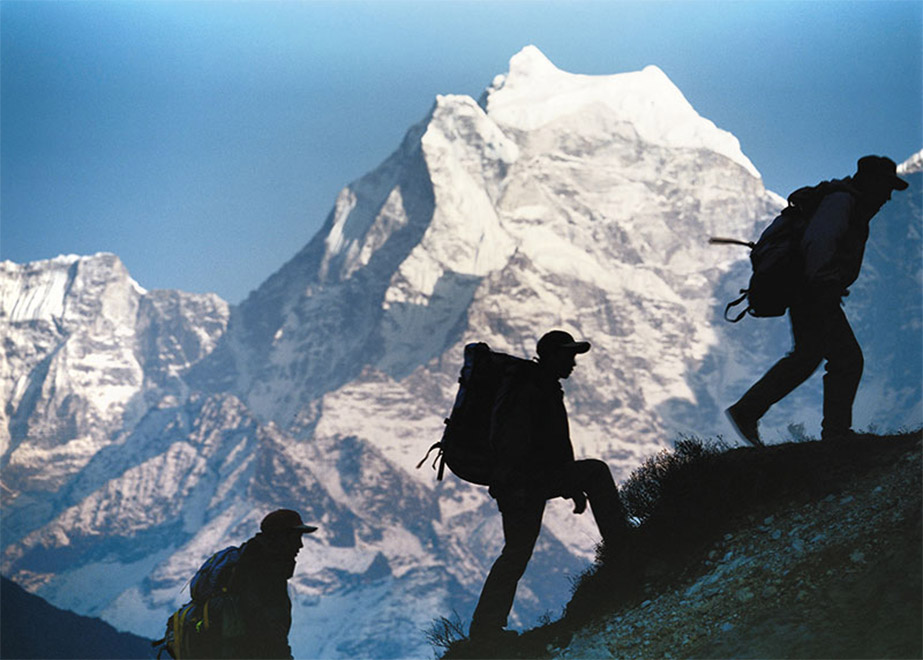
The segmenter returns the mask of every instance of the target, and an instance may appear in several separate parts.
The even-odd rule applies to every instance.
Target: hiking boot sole
[[[732,427],[745,442],[751,446],[756,447],[763,447],[765,446],[759,436],[758,431],[754,431],[752,435],[745,433],[735,416],[731,408],[727,408],[725,413]]]

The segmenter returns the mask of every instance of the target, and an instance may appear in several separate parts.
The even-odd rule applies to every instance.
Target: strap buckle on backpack
[[[747,297],[749,292],[745,289],[741,289],[739,293],[743,294],[738,298],[730,302],[726,307],[724,313],[724,318],[728,321],[734,323],[739,321],[750,311],[750,307],[748,306],[736,316],[730,319],[729,314],[732,308],[744,302]]]

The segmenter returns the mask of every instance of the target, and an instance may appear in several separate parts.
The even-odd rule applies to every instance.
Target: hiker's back
[[[761,234],[756,244],[732,239],[712,238],[711,243],[737,243],[746,245],[751,248],[750,257],[752,272],[748,287],[740,290],[741,296],[727,305],[725,311],[725,319],[735,323],[748,314],[757,317],[775,317],[783,315],[803,289],[807,281],[805,257],[802,240],[809,228],[815,229],[813,218],[826,197],[838,193],[854,195],[855,191],[848,179],[823,182],[817,185],[798,189],[789,196],[788,205]],[[732,319],[729,315],[732,309],[746,300],[747,307]]]
[[[536,364],[509,372],[502,382],[496,401],[493,414],[492,441],[498,454],[498,460],[510,464],[519,463],[525,472],[548,465],[573,460],[570,442],[567,415],[563,399],[563,391],[557,379],[542,375]]]
[[[463,365],[460,372],[458,391],[441,440],[429,449],[439,449],[437,460],[439,467],[437,479],[442,480],[445,464],[458,478],[480,485],[490,485],[496,462],[495,452],[491,440],[491,429],[495,400],[504,381],[514,375],[534,367],[534,362],[494,351],[485,343],[479,342],[465,345]],[[417,467],[421,467],[425,461],[425,457]]]
[[[191,658],[291,658],[291,653],[287,641],[291,620],[291,604],[287,591],[287,575],[271,562],[256,540],[252,539],[239,547],[232,546],[215,553],[199,568],[190,582],[191,600],[169,617],[165,638],[157,643],[176,660]]]
[[[229,640],[228,636],[240,637],[244,631],[237,606],[237,595],[234,589],[235,577],[243,551],[242,547],[230,546],[210,556],[200,567],[190,581],[190,593],[192,600],[186,603],[169,617],[164,638],[154,644],[161,647],[158,657],[165,651],[176,660],[183,660],[187,658],[220,658],[239,657]]]
[[[294,569],[294,561],[290,563],[279,561],[268,553],[256,537],[245,544],[235,576],[234,590],[236,610],[229,623],[237,623],[240,628],[230,627],[224,637],[223,657],[244,658],[291,658],[291,650],[287,640],[291,624],[291,602],[288,592],[287,581]]]

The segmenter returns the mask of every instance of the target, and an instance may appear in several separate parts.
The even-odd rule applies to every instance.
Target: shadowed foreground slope
[[[478,649],[465,640],[454,642],[445,657],[545,657],[578,658],[641,657],[876,657],[923,658],[923,539],[921,535],[921,431],[891,436],[864,435],[845,443],[802,442],[726,451],[691,440],[681,441],[674,452],[660,454],[636,471],[622,489],[629,512],[640,521],[627,551],[604,557],[580,579],[562,620],[528,632],[507,648]]]
[[[132,634],[119,632],[110,625],[98,619],[78,615],[72,612],[55,608],[39,597],[29,593],[8,579],[0,578],[0,652],[0,656],[3,660],[26,658],[112,659],[151,658],[155,656],[149,640]]]

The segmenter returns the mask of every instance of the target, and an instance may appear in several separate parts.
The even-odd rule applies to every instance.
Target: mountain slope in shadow
[[[525,633],[503,648],[482,649],[462,638],[450,643],[445,658],[480,657],[539,658],[692,657],[923,658],[923,496],[920,431],[888,436],[861,435],[845,443],[795,442],[764,447],[730,449],[688,438],[648,461],[621,487],[626,506],[637,524],[626,547],[603,552],[592,569],[576,580],[575,593],[560,620]]]
[[[132,634],[119,632],[110,625],[96,618],[87,617],[54,607],[39,597],[29,593],[13,582],[4,577],[0,581],[0,658],[7,659],[45,658],[96,659],[141,659],[154,657],[150,641]]]

